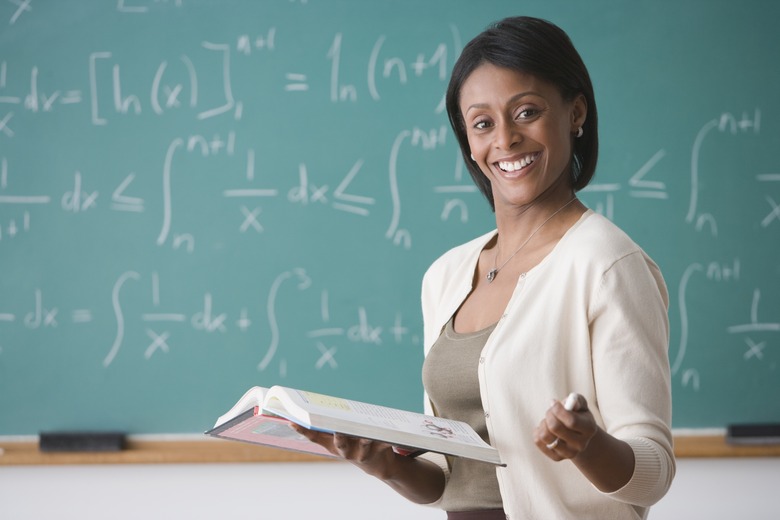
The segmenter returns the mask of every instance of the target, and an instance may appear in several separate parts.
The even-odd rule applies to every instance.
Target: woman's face
[[[491,182],[496,209],[506,206],[523,206],[532,202],[560,179],[555,188],[571,193],[570,165],[574,135],[586,119],[586,101],[582,95],[571,101],[565,101],[556,86],[530,75],[489,64],[483,64],[474,70],[464,83],[460,93],[460,107],[464,120],[471,153],[478,166]]]

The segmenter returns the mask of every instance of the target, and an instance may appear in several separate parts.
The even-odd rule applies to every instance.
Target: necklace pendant
[[[486,276],[487,279],[489,283],[493,281],[497,275],[498,269],[493,268],[495,269],[490,270]]]

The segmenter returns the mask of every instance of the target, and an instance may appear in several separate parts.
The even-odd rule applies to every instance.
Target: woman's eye
[[[473,125],[475,129],[481,130],[489,127],[489,122],[485,120],[479,120]]]
[[[530,119],[535,117],[540,111],[535,108],[524,108],[518,112],[517,117],[519,119]]]

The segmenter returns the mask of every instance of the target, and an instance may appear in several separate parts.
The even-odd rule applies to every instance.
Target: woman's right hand
[[[390,478],[390,468],[400,455],[395,452],[390,444],[363,438],[359,438],[337,433],[332,434],[313,430],[291,423],[291,428],[311,441],[322,446],[334,455],[349,462],[358,467],[368,474],[384,480]]]
[[[430,461],[407,456],[396,453],[391,444],[337,433],[333,434],[311,430],[291,422],[291,428],[311,441],[322,446],[334,455],[351,463],[370,475],[383,481],[400,494],[415,503],[426,504],[434,502],[442,496],[445,483],[444,473],[440,467]]]

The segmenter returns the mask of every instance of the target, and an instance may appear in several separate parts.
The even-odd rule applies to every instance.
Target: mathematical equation
[[[702,277],[709,283],[719,285],[740,283],[742,266],[739,258],[735,258],[730,264],[721,264],[713,261],[708,264],[696,263],[690,264],[684,271],[678,287],[681,326],[676,354],[672,358],[671,370],[673,376],[679,375],[682,385],[699,392],[701,385],[701,376],[697,368],[685,368],[684,364],[690,341],[691,321],[689,315],[689,287],[695,277]],[[772,340],[776,343],[775,347],[780,348],[780,315],[768,317],[766,312],[760,314],[761,287],[755,287],[750,302],[741,302],[741,306],[749,311],[742,313],[745,319],[726,325],[723,330],[730,336],[738,336],[744,344],[737,342],[745,348],[743,358],[746,362],[752,361],[759,362],[764,359],[765,350]],[[770,338],[770,340],[755,340],[751,333]],[[736,346],[731,341],[727,341],[731,349]],[[776,296],[776,290],[771,296]],[[778,306],[775,301],[773,307]]]
[[[202,41],[196,55],[183,54],[174,62],[164,59],[147,67],[137,64],[125,65],[110,51],[90,52],[85,61],[84,77],[72,79],[74,85],[64,87],[47,71],[35,65],[26,70],[23,65],[13,67],[7,58],[0,62],[0,106],[7,107],[0,119],[0,133],[9,138],[16,135],[13,119],[19,109],[30,116],[88,106],[91,125],[108,126],[114,117],[143,117],[149,112],[159,117],[169,112],[189,112],[197,122],[225,115],[237,120],[242,120],[245,102],[234,95],[236,58],[248,58],[258,51],[275,52],[278,38],[299,43],[292,35],[277,35],[277,27],[272,27],[262,35],[237,35],[231,43]],[[387,36],[379,35],[364,63],[366,70],[365,88],[369,99],[375,102],[382,101],[381,88],[384,81],[396,88],[414,87],[415,80],[425,82],[432,76],[438,85],[444,85],[455,51],[444,43],[438,43],[430,52],[419,52],[412,58],[382,55]],[[327,100],[332,103],[356,103],[362,99],[355,84],[344,84],[341,58],[344,35],[336,32],[324,59],[330,62],[330,76],[327,82]],[[299,70],[282,73],[284,81],[266,94],[304,95],[312,90],[308,73]],[[125,77],[148,76],[152,70],[151,83],[139,89],[126,86]],[[443,92],[439,88],[439,98],[432,100],[431,113],[443,114]],[[454,39],[458,40],[457,29],[453,27]],[[86,78],[89,87],[80,87]]]
[[[238,228],[241,233],[251,232],[264,233],[265,227],[259,217],[263,207],[246,202],[283,197],[294,206],[326,205],[335,210],[363,217],[369,217],[375,203],[378,195],[350,192],[350,184],[364,169],[365,159],[359,157],[334,187],[327,181],[321,182],[314,178],[307,163],[289,166],[297,170],[298,184],[282,187],[275,185],[256,186],[255,150],[250,148],[246,152],[242,185],[226,186],[214,195],[238,201]],[[86,213],[98,210],[101,191],[90,186],[91,179],[78,170],[73,173],[72,189],[56,195],[41,193],[13,193],[9,186],[15,184],[8,159],[4,157],[0,161],[0,206],[24,208],[0,220],[0,242],[30,231],[32,218],[31,207],[45,206],[59,202],[60,209],[67,213]],[[174,138],[168,147],[163,161],[161,182],[162,216],[155,242],[160,246],[170,244],[173,248],[195,253],[196,233],[187,231],[171,233],[175,212],[174,198],[178,174],[186,179],[186,174],[175,171],[177,156],[193,154],[203,160],[220,155],[235,156],[236,132],[230,131],[226,137],[195,135],[184,138]],[[387,165],[375,165],[369,175],[383,175],[387,177],[388,194],[392,202],[392,211],[384,237],[409,250],[412,246],[412,234],[409,229],[401,227],[402,208],[397,160],[403,146],[424,151],[436,150],[446,145],[446,128],[442,126],[427,132],[417,128],[402,131],[394,141]],[[457,166],[455,174],[456,182],[434,186],[432,193],[442,201],[440,219],[445,222],[451,219],[462,224],[469,223],[469,207],[464,197],[476,195],[478,190],[470,181],[462,182],[462,166]],[[142,213],[148,208],[145,198],[132,190],[137,175],[131,171],[112,188],[108,210],[119,212]],[[324,174],[332,177],[332,170],[327,168]]]
[[[261,320],[246,306],[242,307],[236,317],[220,311],[211,293],[204,293],[201,310],[190,315],[182,312],[160,311],[161,302],[160,277],[155,271],[150,276],[150,309],[133,316],[128,316],[122,300],[122,291],[128,283],[142,283],[142,275],[134,271],[128,271],[119,275],[110,292],[115,328],[114,340],[106,346],[102,366],[107,368],[122,355],[140,355],[125,352],[128,348],[125,341],[128,327],[135,324],[144,329],[149,342],[143,350],[143,358],[148,360],[177,348],[171,332],[174,328],[188,327],[208,335],[223,335],[232,330],[247,333]],[[332,322],[329,302],[330,290],[319,290],[319,314],[314,318],[315,325],[302,334],[312,342],[313,356],[312,369],[338,369],[338,342],[368,347],[410,344],[420,346],[420,334],[408,328],[402,311],[393,312],[393,322],[379,324],[373,320],[365,306],[357,306],[354,323],[340,324]],[[295,268],[281,273],[274,278],[266,297],[261,334],[269,337],[266,343],[257,349],[257,369],[262,372],[273,365],[278,368],[280,378],[287,376],[287,364],[282,346],[283,340],[300,332],[285,331],[279,324],[277,299],[282,290],[310,298],[314,282],[303,268]],[[47,301],[43,289],[34,289],[28,308],[13,312],[0,308],[0,330],[10,333],[13,327],[20,327],[30,332],[58,328],[68,319],[72,325],[84,327],[94,322],[94,311],[89,308],[76,308],[64,313],[60,307]],[[6,342],[5,348],[13,347]]]

